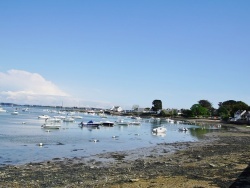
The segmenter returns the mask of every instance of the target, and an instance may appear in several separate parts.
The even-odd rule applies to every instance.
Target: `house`
[[[110,110],[114,112],[122,112],[124,110],[119,106],[113,106]]]
[[[145,112],[145,108],[136,108],[138,109],[134,110],[134,112]]]
[[[233,118],[229,121],[234,122],[242,119],[244,114],[246,113],[246,110],[242,111],[243,110],[238,110],[238,111],[234,113],[234,118]]]

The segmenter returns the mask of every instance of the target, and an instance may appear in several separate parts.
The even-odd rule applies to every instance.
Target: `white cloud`
[[[47,105],[54,106],[60,106],[63,102],[63,106],[92,107],[108,108],[112,106],[111,102],[95,101],[88,101],[78,98],[73,97],[63,91],[50,81],[47,80],[40,75],[41,74],[27,72],[22,70],[13,70],[15,69],[7,71],[7,73],[0,72],[0,102],[23,104]]]
[[[42,76],[36,73],[31,73],[26,71],[18,70],[10,70],[6,73],[0,73],[0,102],[11,102],[21,104],[44,104],[48,105],[51,103],[56,103],[63,98],[71,97],[66,93],[61,90],[54,84],[50,81],[45,80]]]

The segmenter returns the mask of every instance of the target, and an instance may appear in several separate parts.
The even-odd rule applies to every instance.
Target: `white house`
[[[246,112],[246,110],[243,111],[239,110],[236,112],[235,111],[234,118],[233,118],[229,121],[236,121],[241,119],[242,117]]]
[[[114,106],[109,110],[116,112],[120,112],[124,110],[119,106]]]

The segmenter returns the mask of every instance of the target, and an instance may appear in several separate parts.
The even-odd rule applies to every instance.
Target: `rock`
[[[140,180],[136,178],[137,179],[131,179],[128,181],[133,182],[138,182]]]
[[[210,162],[209,166],[214,168],[215,166],[216,168],[216,165],[211,163]]]

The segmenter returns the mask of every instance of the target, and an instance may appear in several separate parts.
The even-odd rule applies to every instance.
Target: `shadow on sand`
[[[247,168],[243,171],[235,181],[229,188],[250,188],[250,163]]]

